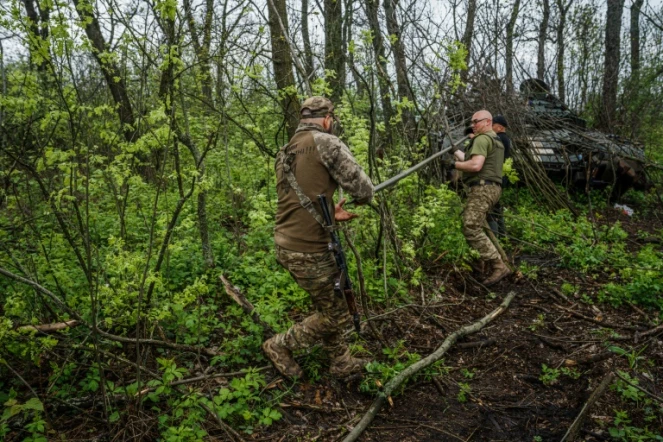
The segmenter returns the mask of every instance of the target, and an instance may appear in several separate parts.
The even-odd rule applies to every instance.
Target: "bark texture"
[[[605,48],[604,73],[602,91],[602,97],[599,118],[599,125],[603,130],[610,130],[615,122],[618,82],[620,54],[620,45],[621,23],[623,11],[624,0],[607,0],[607,13],[605,33]]]
[[[373,38],[372,42],[376,61],[378,82],[382,106],[386,137],[386,145],[392,146],[392,138],[391,119],[393,115],[390,82],[388,75],[384,43],[379,21],[379,0],[367,0],[365,4],[367,9],[367,13],[369,24]]]
[[[131,103],[128,95],[124,78],[121,74],[121,70],[111,58],[102,56],[110,52],[110,48],[104,38],[98,21],[91,4],[86,0],[73,0],[74,5],[83,24],[87,38],[89,39],[94,49],[93,55],[99,65],[114,102],[117,106],[118,115],[126,141],[131,142],[137,138],[137,131],[135,125],[135,118],[133,112]]]
[[[520,9],[520,0],[515,0],[510,16],[506,31],[506,58],[505,62],[506,68],[506,85],[507,93],[511,94],[514,92],[513,77],[513,48],[515,27]]]
[[[299,113],[300,105],[297,96],[297,91],[293,69],[293,60],[287,40],[288,24],[285,0],[273,0],[268,3],[270,36],[271,36],[272,57],[272,61],[276,84],[279,90],[281,106],[284,114],[285,126],[288,138],[291,138],[294,134],[299,121]]]
[[[333,102],[338,103],[342,95],[345,84],[345,62],[346,58],[345,54],[343,40],[342,21],[342,0],[324,0],[325,32],[325,71],[334,74],[327,77],[329,83],[332,90],[331,98]]]
[[[559,14],[559,22],[557,28],[557,62],[556,69],[558,88],[558,96],[561,101],[565,101],[566,95],[565,75],[564,71],[565,67],[565,36],[567,15],[570,7],[574,0],[569,0],[567,4],[562,0],[556,0]]]
[[[474,25],[477,7],[476,0],[468,0],[467,19],[466,26],[461,41],[467,50],[466,59],[467,70],[462,72],[461,76],[462,82],[467,82],[469,72],[471,56],[471,48],[474,31]]]
[[[411,103],[415,104],[415,98],[410,86],[410,83],[407,72],[407,64],[404,44],[397,15],[397,9],[399,0],[384,0],[384,7],[386,18],[387,31],[390,37],[392,52],[394,56],[397,84],[397,88],[399,99],[403,102],[407,100]],[[406,108],[402,114],[402,120],[407,133],[410,133],[416,126],[413,110]]]
[[[537,62],[537,78],[544,81],[545,73],[545,46],[547,38],[548,27],[550,14],[550,0],[542,0],[542,13],[541,22],[539,28],[538,39]]]

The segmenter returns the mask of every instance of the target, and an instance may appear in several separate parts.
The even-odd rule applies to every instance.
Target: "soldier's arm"
[[[472,172],[480,172],[485,162],[486,157],[482,155],[472,155],[469,161],[457,161],[455,164],[455,168],[461,171]]]
[[[456,169],[467,172],[479,172],[482,168],[485,162],[485,161],[491,141],[486,136],[482,136],[475,139],[472,150],[472,155],[466,162],[466,156],[463,156],[463,161],[458,161],[454,164]]]
[[[374,188],[372,182],[355,159],[347,146],[337,138],[328,135],[317,142],[321,158],[333,179],[347,192],[353,197],[353,201],[357,204],[363,204],[367,203],[372,199],[374,192]]]

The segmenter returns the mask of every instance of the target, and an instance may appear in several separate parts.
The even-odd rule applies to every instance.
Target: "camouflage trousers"
[[[276,246],[276,253],[277,259],[282,266],[287,269],[301,288],[308,292],[311,298],[315,312],[283,333],[275,336],[276,343],[284,346],[292,351],[307,348],[321,341],[331,358],[341,357],[346,351],[347,347],[342,338],[342,333],[349,325],[351,321],[345,296],[334,294],[334,282],[339,272],[331,252],[311,253],[295,252]]]
[[[478,251],[482,260],[488,261],[501,260],[499,253],[484,231],[487,215],[498,202],[501,194],[501,187],[493,185],[477,185],[469,188],[467,203],[462,215],[463,225],[463,233],[469,245]]]

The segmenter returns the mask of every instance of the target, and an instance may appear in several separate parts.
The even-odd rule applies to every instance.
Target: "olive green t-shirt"
[[[474,155],[480,155],[485,157],[485,161],[482,169],[478,172],[464,172],[463,175],[465,184],[471,184],[482,179],[488,181],[502,184],[502,170],[504,159],[504,147],[501,141],[493,130],[477,135],[473,139],[469,149],[465,154],[465,159],[468,160]]]

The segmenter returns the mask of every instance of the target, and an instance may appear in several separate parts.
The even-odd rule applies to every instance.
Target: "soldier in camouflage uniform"
[[[335,213],[335,221],[346,221],[357,216],[343,209],[343,199],[333,208],[333,195],[339,185],[359,204],[368,203],[373,195],[373,186],[370,179],[358,164],[348,148],[333,132],[338,125],[332,102],[324,97],[311,97],[302,103],[300,123],[293,138],[277,153],[276,166],[278,202],[275,227],[276,258],[291,274],[300,287],[310,294],[315,312],[283,333],[279,334],[264,342],[262,348],[273,364],[286,377],[301,377],[304,373],[293,357],[292,352],[309,347],[321,340],[331,359],[330,371],[333,375],[344,376],[360,370],[369,361],[353,357],[342,338],[342,333],[352,321],[344,295],[334,293],[334,283],[339,274],[333,255],[329,249],[330,235],[323,222],[317,196],[324,193],[330,203],[330,213]]]
[[[466,153],[456,149],[454,155],[458,161],[453,162],[452,167],[463,172],[464,181],[469,187],[467,203],[463,213],[463,232],[469,245],[479,252],[481,263],[492,265],[492,272],[482,283],[487,286],[493,285],[511,273],[510,268],[503,262],[499,253],[484,231],[487,214],[498,202],[501,195],[502,167],[504,160],[504,147],[500,139],[492,129],[492,116],[487,110],[481,110],[472,116],[472,127],[475,135]]]

